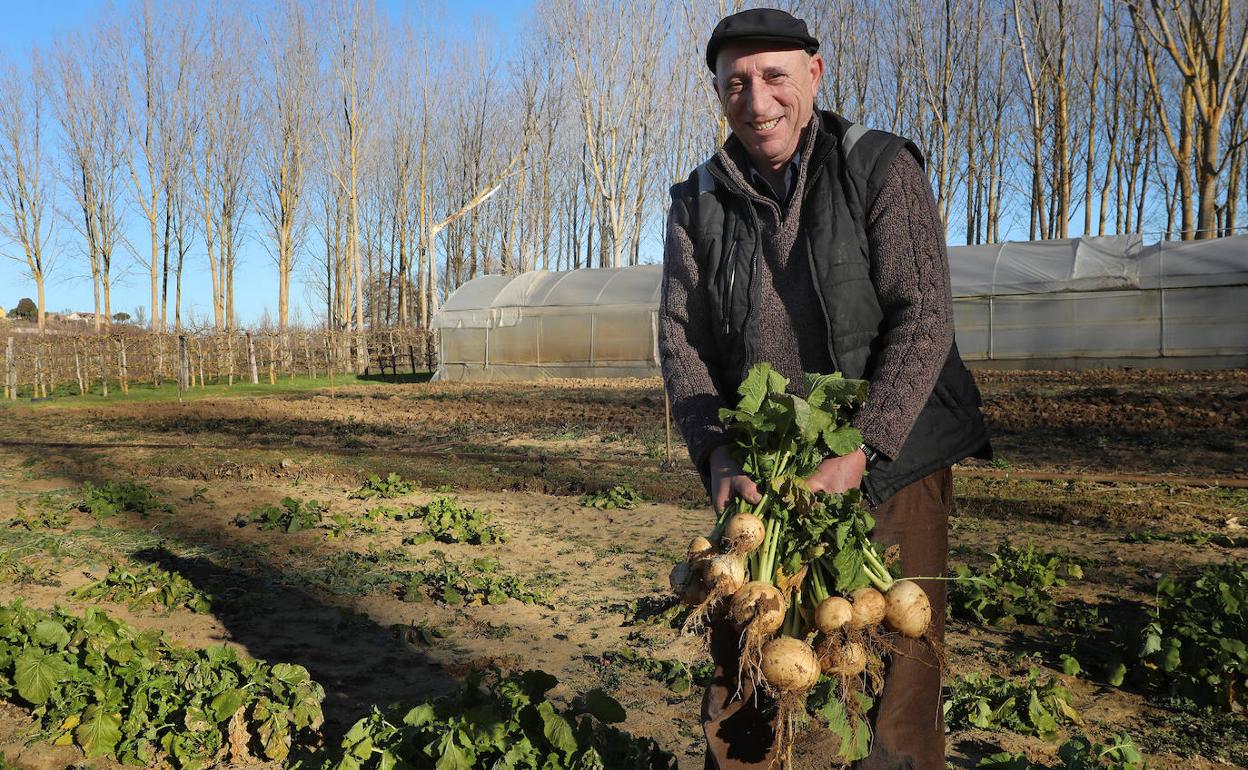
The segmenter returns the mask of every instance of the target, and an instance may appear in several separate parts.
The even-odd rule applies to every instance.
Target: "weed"
[[[418,490],[418,485],[414,482],[404,481],[400,475],[392,472],[383,479],[378,475],[374,474],[369,476],[361,487],[347,496],[353,499],[391,499],[410,494]]]
[[[445,543],[464,543],[476,545],[505,543],[508,535],[501,527],[494,523],[492,514],[460,505],[450,498],[436,498],[430,503],[410,510],[405,517],[422,519],[428,533],[404,538],[404,544],[417,544],[434,540]]]
[[[999,626],[1009,626],[1019,621],[1047,625],[1054,620],[1057,606],[1051,588],[1065,586],[1067,578],[1082,579],[1082,569],[1078,564],[1067,561],[1058,555],[1037,550],[1032,543],[1020,549],[1003,543],[992,556],[993,561],[986,569],[975,571],[964,565],[957,565],[949,593],[949,611],[951,615]]]
[[[176,572],[168,572],[153,564],[136,571],[117,565],[112,566],[104,578],[90,585],[74,590],[70,596],[79,599],[99,599],[128,604],[131,610],[160,607],[167,611],[181,607],[197,613],[207,613],[211,611],[212,597],[199,589],[187,579]]]
[[[642,497],[633,487],[626,485],[617,485],[605,491],[585,494],[579,499],[579,503],[583,506],[604,510],[619,509],[634,509],[638,503],[643,501]]]
[[[262,531],[279,530],[286,533],[294,533],[319,526],[329,507],[315,500],[307,500],[286,497],[281,500],[280,507],[271,504],[257,507],[248,514],[240,514],[232,521],[236,526],[243,527],[249,524],[257,524]]]
[[[964,729],[971,726],[991,730],[1002,730],[1038,736],[1047,740],[1056,740],[1059,723],[1081,721],[1071,702],[1071,694],[1051,677],[1041,682],[1039,669],[1031,669],[1022,682],[973,671],[948,685],[944,705],[944,716],[951,729]]]
[[[90,514],[98,521],[123,512],[134,512],[146,517],[154,511],[173,512],[173,507],[159,501],[148,486],[134,482],[107,482],[97,487],[89,481],[82,485],[82,498],[77,505],[79,509]]]

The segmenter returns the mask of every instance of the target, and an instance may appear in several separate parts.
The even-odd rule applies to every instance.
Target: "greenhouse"
[[[1204,241],[1145,243],[1137,236],[998,243],[949,249],[958,345],[968,365],[998,368],[1084,368],[1114,366],[1185,368],[1248,366],[1248,235]],[[437,380],[507,380],[555,377],[629,377],[658,375],[657,339],[661,265],[645,265],[628,268],[481,276],[455,290],[433,320],[440,333],[440,364]]]

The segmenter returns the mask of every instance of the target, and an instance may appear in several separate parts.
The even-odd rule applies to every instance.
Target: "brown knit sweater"
[[[953,341],[953,317],[944,231],[927,177],[911,154],[902,150],[892,162],[879,195],[869,211],[867,226],[872,278],[884,316],[883,348],[870,375],[870,396],[853,420],[867,443],[889,458],[896,458],[929,395]],[[726,402],[713,385],[709,362],[715,350],[706,290],[688,233],[669,217],[664,259],[659,346],[665,384],[671,400],[673,416],[684,436],[694,464],[702,470],[711,452],[726,441],[717,413]],[[814,288],[800,231],[800,204],[783,209],[776,201],[759,193],[747,182],[748,174],[724,149],[718,153],[732,179],[750,194],[764,226],[764,259],[760,261],[762,358],[799,388],[803,372],[830,372],[832,365],[826,346],[826,323]],[[800,201],[806,181],[814,131],[807,131],[792,201]]]

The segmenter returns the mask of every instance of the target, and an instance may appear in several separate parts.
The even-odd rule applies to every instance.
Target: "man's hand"
[[[756,504],[762,499],[755,483],[743,471],[740,465],[732,459],[726,446],[720,446],[713,451],[708,461],[711,482],[710,487],[711,498],[714,511],[718,516],[735,497],[739,497],[751,504]]]
[[[814,473],[806,479],[807,486],[814,492],[841,493],[859,486],[866,468],[866,454],[859,449],[843,456],[825,458]]]

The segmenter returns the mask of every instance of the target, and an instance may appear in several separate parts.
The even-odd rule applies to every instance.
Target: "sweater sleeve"
[[[668,218],[660,306],[659,351],[665,387],[670,400],[672,415],[685,441],[694,464],[705,477],[707,460],[713,450],[727,441],[725,430],[718,417],[718,410],[725,404],[718,392],[712,372],[716,347],[712,334],[709,305],[690,237],[674,215],[678,203],[674,203]]]
[[[949,270],[944,231],[928,179],[912,154],[903,148],[892,161],[880,191],[868,215],[867,231],[873,280],[884,315],[881,353],[872,374],[868,399],[853,420],[867,443],[891,459],[896,459],[933,388],[952,345],[954,332]]]

